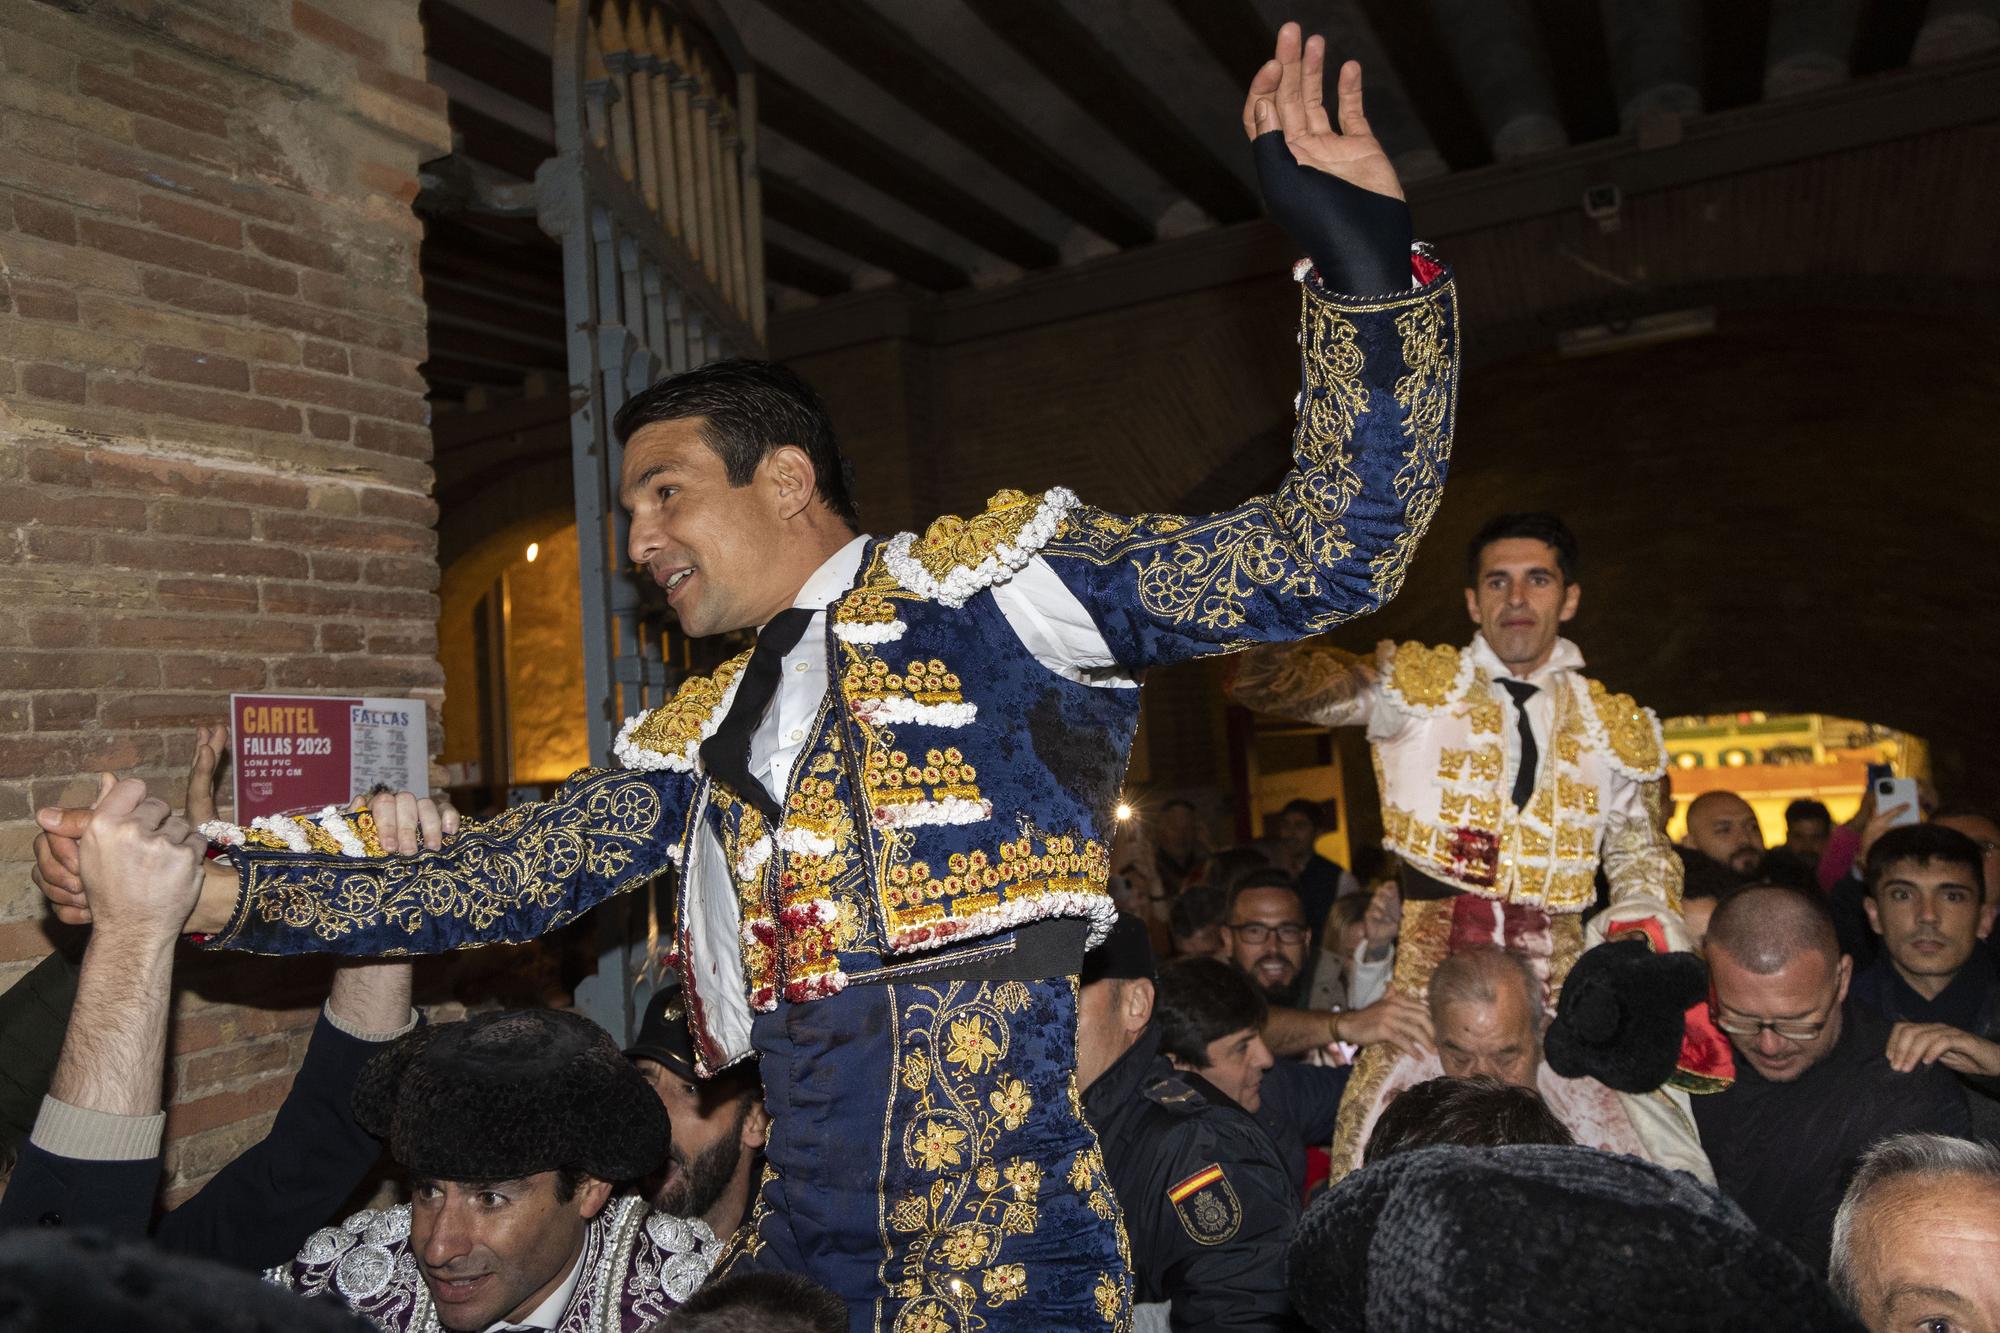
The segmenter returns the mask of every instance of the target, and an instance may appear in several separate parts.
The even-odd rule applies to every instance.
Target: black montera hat
[[[1080,981],[1084,985],[1107,979],[1137,979],[1156,980],[1156,963],[1147,928],[1137,917],[1121,912],[1103,942],[1085,956]]]
[[[637,1037],[624,1053],[627,1060],[646,1059],[655,1061],[687,1083],[696,1083],[698,1079],[684,993],[677,979],[669,979],[648,1001]]]
[[[1490,1148],[1432,1147],[1390,1156],[1348,1175],[1309,1206],[1288,1248],[1289,1290],[1294,1307],[1321,1333],[1513,1333],[1521,1328],[1616,1329],[1623,1333],[1701,1333],[1728,1328],[1859,1331],[1818,1276],[1776,1240],[1762,1234],[1736,1205],[1686,1173],[1585,1147],[1514,1145]]]
[[[419,1028],[367,1062],[353,1092],[356,1119],[366,1131],[387,1141],[392,1159],[411,1173],[428,1178],[467,1181],[507,1180],[555,1169],[577,1170],[613,1182],[643,1177],[667,1157],[670,1123],[658,1097],[603,1029],[573,1011],[533,1009],[482,1014],[457,1023]]]

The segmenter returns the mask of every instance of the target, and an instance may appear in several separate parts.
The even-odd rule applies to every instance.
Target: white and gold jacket
[[[1520,758],[1517,705],[1498,681],[1512,675],[1479,634],[1468,647],[1384,644],[1377,652],[1373,681],[1348,656],[1317,642],[1269,647],[1248,655],[1232,689],[1239,703],[1328,727],[1366,726],[1383,801],[1384,846],[1422,874],[1465,892],[1561,914],[1582,912],[1592,904],[1600,859],[1612,886],[1612,921],[1658,916],[1677,929],[1681,868],[1656,819],[1665,754],[1659,723],[1651,711],[1582,674],[1583,655],[1569,639],[1559,639],[1546,665],[1522,679],[1538,688],[1525,704],[1540,756],[1532,798],[1518,810],[1511,797]]]

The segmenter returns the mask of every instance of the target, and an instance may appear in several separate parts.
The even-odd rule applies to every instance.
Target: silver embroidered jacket
[[[652,1328],[683,1303],[703,1281],[722,1251],[722,1244],[700,1219],[684,1219],[654,1210],[641,1198],[629,1196],[612,1199],[587,1226],[578,1282],[555,1333],[637,1333]],[[310,1237],[294,1262],[267,1271],[266,1279],[307,1296],[339,1299],[382,1329],[400,1333],[441,1333],[441,1326],[410,1246],[409,1206],[401,1205],[384,1210],[365,1210]]]

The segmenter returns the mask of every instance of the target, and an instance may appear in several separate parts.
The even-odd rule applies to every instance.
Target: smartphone
[[[1865,781],[1869,788],[1873,788],[1876,782],[1893,776],[1893,770],[1890,764],[1878,762],[1867,764]]]
[[[1916,780],[1912,778],[1881,777],[1873,779],[1872,785],[1878,812],[1900,805],[1904,808],[1891,827],[1897,827],[1919,823],[1921,819]]]

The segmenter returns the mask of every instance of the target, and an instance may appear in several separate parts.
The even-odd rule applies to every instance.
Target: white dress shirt
[[[793,768],[808,740],[830,682],[825,612],[857,582],[869,538],[859,535],[826,559],[797,592],[792,606],[815,612],[796,646],[783,658],[778,689],[750,741],[750,771],[782,805]],[[690,955],[682,964],[697,975],[708,1029],[731,1061],[750,1052],[750,1014],[739,946],[740,908],[720,839],[698,810],[700,823],[687,867]],[[990,588],[1012,630],[1040,663],[1062,677],[1102,688],[1137,688],[1137,681],[1117,667],[1109,646],[1088,611],[1045,561],[1036,556],[1006,581]]]

